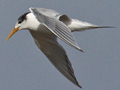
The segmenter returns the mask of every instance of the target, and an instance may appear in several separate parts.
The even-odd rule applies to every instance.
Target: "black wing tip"
[[[85,52],[81,49],[78,50],[84,53]]]
[[[78,85],[78,87],[82,89],[82,86]]]
[[[80,85],[79,84],[77,80],[76,79],[76,83],[74,83],[75,85],[82,89],[82,86]]]
[[[82,89],[82,85],[81,87],[77,81],[77,85],[76,83],[75,85]]]

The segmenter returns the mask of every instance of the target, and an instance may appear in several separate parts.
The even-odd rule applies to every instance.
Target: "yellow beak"
[[[15,28],[14,28],[8,36],[6,40],[7,41],[13,34],[19,30],[19,27]]]

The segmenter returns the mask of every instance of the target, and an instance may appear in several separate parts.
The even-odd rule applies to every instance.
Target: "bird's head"
[[[19,17],[16,24],[14,28],[8,36],[6,40],[7,41],[13,34],[19,30],[27,29],[32,30],[36,30],[39,25],[39,22],[36,20],[35,15],[32,14],[34,13],[28,12],[24,14]]]

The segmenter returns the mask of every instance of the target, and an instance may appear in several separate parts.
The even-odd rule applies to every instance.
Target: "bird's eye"
[[[19,22],[18,20],[18,24],[22,23],[21,19]]]

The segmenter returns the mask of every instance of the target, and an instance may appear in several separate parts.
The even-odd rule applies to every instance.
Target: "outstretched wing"
[[[30,8],[30,11],[35,15],[37,20],[47,28],[49,29],[47,30],[49,30],[55,35],[62,40],[71,46],[72,46],[77,49],[83,52],[79,47],[77,44],[75,39],[72,33],[71,32],[71,31],[64,23],[60,21],[55,17],[54,17],[53,13],[51,14],[50,12],[48,13],[49,12],[38,8]],[[49,16],[45,14],[50,14],[50,16]]]
[[[32,31],[30,31],[30,32],[33,37],[35,42],[38,47],[46,56],[55,67],[69,80],[76,85],[81,88],[82,88],[77,81],[75,76],[74,73],[71,63],[68,58],[67,54],[66,53],[62,46],[58,43],[55,35],[51,34],[48,35],[47,33]]]

